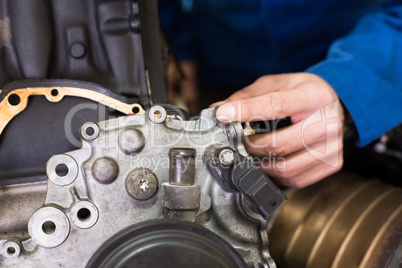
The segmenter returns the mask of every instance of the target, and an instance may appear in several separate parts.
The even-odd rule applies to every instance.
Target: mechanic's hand
[[[306,73],[296,73],[294,74],[268,75],[262,77],[249,86],[235,93],[226,100],[212,105],[222,105],[218,109],[216,114],[219,121],[226,123],[234,121],[246,122],[268,120],[276,120],[287,116],[291,117],[292,125],[270,133],[246,137],[245,145],[248,152],[252,155],[262,158],[261,168],[278,183],[285,186],[300,188],[304,187],[340,170],[343,163],[343,109],[337,95],[331,86],[319,76]]]
[[[197,64],[193,61],[180,61],[180,69],[182,70],[184,77],[180,77],[180,74],[174,64],[169,64],[167,68],[166,79],[167,77],[167,97],[170,104],[177,104],[177,91],[179,91],[189,111],[190,115],[197,115],[199,112],[199,95],[198,91],[197,70]]]

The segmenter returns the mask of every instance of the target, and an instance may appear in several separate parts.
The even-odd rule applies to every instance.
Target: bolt
[[[151,198],[156,192],[158,187],[158,183],[156,178],[152,172],[149,169],[141,168],[133,171],[128,177],[126,183],[126,188],[129,194],[136,199],[143,200]]]
[[[235,157],[235,156],[234,152],[230,149],[225,149],[221,151],[219,155],[219,159],[222,164],[228,166],[234,163]]]

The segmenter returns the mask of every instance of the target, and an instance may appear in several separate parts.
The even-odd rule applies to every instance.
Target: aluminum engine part
[[[232,247],[247,267],[276,267],[268,251],[267,220],[261,216],[239,192],[225,190],[209,172],[204,162],[205,154],[213,148],[229,148],[240,155],[247,156],[242,143],[243,137],[243,130],[240,123],[225,125],[218,124],[215,118],[215,109],[203,110],[198,120],[181,121],[169,116],[163,106],[154,106],[142,115],[120,117],[97,123],[89,122],[83,125],[80,131],[83,145],[81,149],[52,157],[47,164],[48,185],[46,199],[42,207],[34,212],[28,223],[30,239],[9,238],[0,240],[0,265],[8,267],[85,267],[90,259],[92,264],[99,260],[96,253],[103,252],[121,236],[116,234],[129,228],[143,232],[150,226],[165,226],[172,232],[171,242],[182,239],[181,231],[195,234],[188,236],[191,242],[194,237],[194,245],[204,246],[208,237],[207,231],[218,237],[208,241],[211,250],[223,243],[228,244],[219,248]],[[225,164],[231,163],[231,153],[226,151],[222,157]],[[180,232],[170,225],[172,221],[177,222]],[[159,241],[159,234],[152,234]],[[222,266],[230,267],[226,261]],[[221,239],[225,242],[216,242]]]

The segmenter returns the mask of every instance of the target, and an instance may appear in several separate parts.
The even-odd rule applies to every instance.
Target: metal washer
[[[82,229],[86,229],[91,227],[94,226],[98,219],[99,215],[98,209],[96,207],[92,202],[86,201],[79,201],[72,207],[70,212],[71,216],[71,220],[73,224],[77,227]],[[80,219],[78,215],[78,214],[81,209],[86,209],[90,212],[88,218],[84,219]]]
[[[13,241],[8,241],[4,243],[2,247],[2,255],[6,257],[7,258],[18,258],[21,252],[21,250],[20,246],[17,242]],[[9,252],[9,248],[13,248],[14,250],[14,252],[12,253]]]
[[[99,136],[99,127],[96,123],[92,122],[86,122],[80,129],[80,133],[82,138],[88,141],[91,141],[95,139]],[[93,129],[93,133],[88,135],[87,130],[91,128]]]
[[[68,219],[66,215],[60,210],[56,208],[52,207],[43,207],[34,212],[28,223],[28,232],[34,242],[40,246],[47,248],[51,248],[56,247],[63,243],[69,235],[70,229],[70,224]],[[43,228],[44,223],[49,221],[53,223],[55,227],[53,232],[49,233],[45,233]]]
[[[62,155],[56,155],[50,158],[47,163],[47,175],[50,181],[57,185],[61,186],[65,186],[71,184],[76,178],[78,174],[78,165],[74,159],[70,156],[65,154],[60,154]],[[56,172],[56,167],[60,164],[64,164],[66,165],[68,169],[68,173],[64,176],[59,176]]]
[[[166,120],[167,114],[166,110],[161,106],[159,105],[154,105],[149,111],[149,118],[152,122],[157,124],[162,123]],[[159,117],[156,116],[156,114],[159,114]]]

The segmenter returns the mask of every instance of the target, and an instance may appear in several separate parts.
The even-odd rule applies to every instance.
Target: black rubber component
[[[229,147],[223,147],[215,150],[214,157],[206,159],[207,166],[212,175],[215,177],[224,190],[229,191],[239,191],[242,195],[246,197],[255,208],[264,218],[268,218],[276,208],[278,208],[281,203],[287,199],[286,195],[265,175],[263,171],[252,162],[240,154],[236,151]],[[229,165],[223,165],[219,160],[219,155],[221,151],[226,149],[234,151],[235,156],[233,164]]]
[[[246,161],[251,162],[244,158],[234,165],[231,175],[231,181],[236,189],[238,190],[254,205],[264,218],[268,218],[272,213],[281,203],[287,199],[284,193],[261,171],[261,169],[253,165],[247,166]]]
[[[190,120],[190,116],[188,112],[187,111],[175,106],[168,104],[163,104],[160,106],[164,107],[167,113],[167,115],[175,115],[179,116],[185,121],[186,121]]]
[[[134,267],[139,268],[144,267],[183,267],[202,268],[206,267],[210,268],[219,267],[231,268],[236,267],[246,267],[244,261],[230,244],[214,233],[207,229],[194,223],[165,220],[159,220],[155,221],[149,221],[134,225],[118,233],[103,244],[94,254],[89,261],[86,267],[91,268],[105,267],[110,268]]]
[[[285,118],[280,118],[276,120],[259,121],[253,122],[249,122],[250,126],[255,132],[255,134],[260,134],[272,132],[291,125],[291,118],[289,117],[283,117]],[[243,123],[242,124],[243,128],[245,128],[247,124]]]

